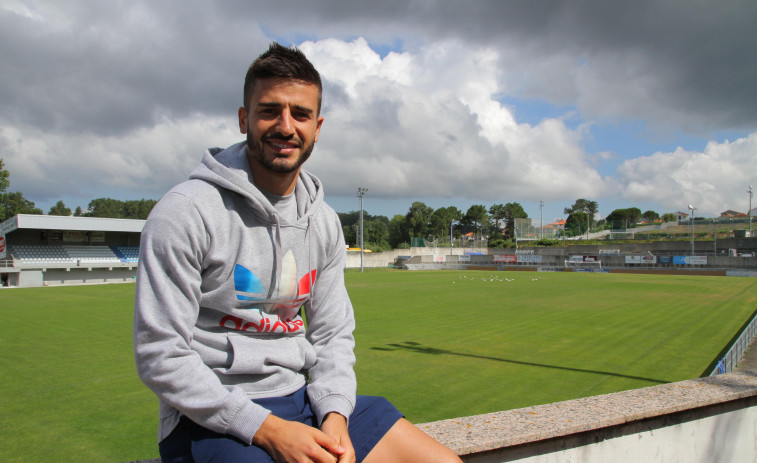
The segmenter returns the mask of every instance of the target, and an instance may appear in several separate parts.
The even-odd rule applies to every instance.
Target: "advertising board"
[[[539,255],[518,255],[517,258],[517,262],[522,263],[542,263],[543,261],[543,256]]]

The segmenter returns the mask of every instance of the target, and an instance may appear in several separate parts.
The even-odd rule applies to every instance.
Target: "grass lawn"
[[[356,310],[359,393],[388,396],[412,421],[419,422],[519,407],[699,377],[757,307],[757,279],[720,277],[604,274],[492,272],[395,272],[346,273],[348,288]],[[157,400],[137,379],[132,359],[131,338],[133,284],[1,290],[0,304],[0,461],[98,461],[119,462],[156,457]]]
[[[357,366],[359,393],[383,395],[391,399],[414,422],[477,414],[643,387],[701,376],[719,353],[757,309],[757,279],[732,277],[664,276],[615,274],[433,271],[419,272],[348,273],[347,281],[357,318]]]

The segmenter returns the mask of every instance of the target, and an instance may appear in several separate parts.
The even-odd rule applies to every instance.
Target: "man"
[[[324,202],[321,181],[301,169],[316,144],[324,118],[320,114],[322,85],[318,72],[299,50],[274,44],[252,64],[245,79],[244,104],[238,111],[240,130],[248,139],[224,150],[211,148],[187,181],[173,188],[154,208],[143,230],[136,292],[134,341],[138,375],[160,398],[159,448],[164,462],[210,461],[285,462],[460,462],[453,453],[410,424],[384,398],[355,396],[353,312],[343,281],[345,246],[338,217]]]

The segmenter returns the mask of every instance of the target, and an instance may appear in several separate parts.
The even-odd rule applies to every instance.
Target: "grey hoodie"
[[[170,434],[182,414],[204,427],[249,442],[269,413],[250,399],[289,395],[308,383],[308,394],[319,423],[328,412],[337,412],[349,418],[355,403],[354,315],[343,281],[345,247],[340,223],[334,211],[323,202],[323,189],[318,179],[302,170],[295,188],[297,220],[283,219],[265,196],[253,185],[243,141],[224,150],[210,149],[188,180],[171,189],[153,209],[142,232],[135,304],[134,349],[139,378],[160,398],[159,442]],[[300,315],[302,307],[306,316],[307,326]]]

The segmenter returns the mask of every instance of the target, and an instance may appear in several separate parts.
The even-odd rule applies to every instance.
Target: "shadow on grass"
[[[513,364],[538,367],[555,369],[582,373],[586,373],[617,377],[621,378],[638,380],[661,384],[670,383],[668,381],[636,376],[594,370],[566,367],[561,366],[520,361],[495,357],[455,352],[448,350],[424,346],[418,343],[409,341],[402,343],[391,343],[386,345],[390,347],[372,347],[371,350],[388,351],[405,350],[423,354],[436,355],[451,355],[503,362]]]

